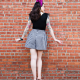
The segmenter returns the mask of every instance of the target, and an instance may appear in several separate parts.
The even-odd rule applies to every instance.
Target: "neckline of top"
[[[40,16],[39,20],[42,16],[44,16],[42,15],[46,13],[44,13]]]
[[[45,14],[44,12],[41,16],[44,14]]]

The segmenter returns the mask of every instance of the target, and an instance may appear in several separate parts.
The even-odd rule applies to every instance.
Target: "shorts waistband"
[[[36,29],[32,29],[35,30],[39,30],[44,31],[46,30]]]

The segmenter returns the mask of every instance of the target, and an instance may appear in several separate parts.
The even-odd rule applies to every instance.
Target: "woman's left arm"
[[[21,38],[23,39],[31,25],[31,20],[29,16],[28,22],[25,29]]]

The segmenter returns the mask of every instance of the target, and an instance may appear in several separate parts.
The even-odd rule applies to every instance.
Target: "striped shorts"
[[[36,29],[32,29],[30,33],[28,34],[27,39],[25,45],[25,47],[39,50],[47,50],[47,36],[45,30]]]

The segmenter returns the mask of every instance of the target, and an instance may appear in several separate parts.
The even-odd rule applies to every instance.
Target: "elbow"
[[[52,32],[52,28],[50,27],[49,26],[49,31]]]

